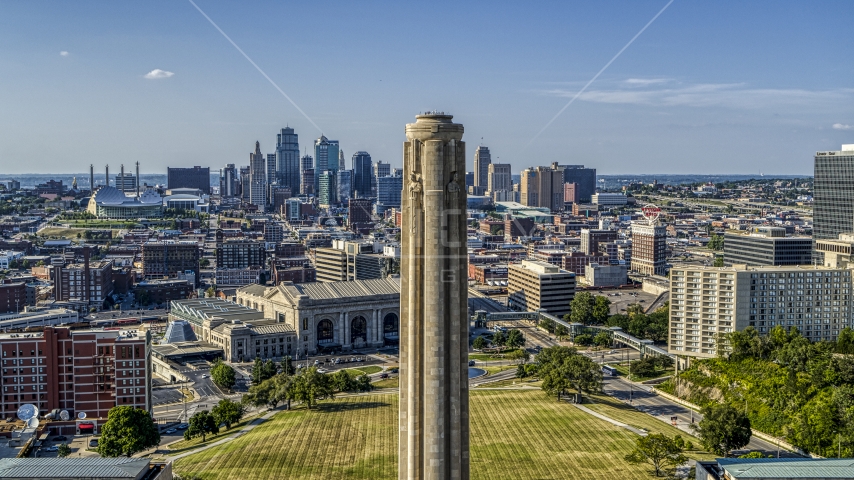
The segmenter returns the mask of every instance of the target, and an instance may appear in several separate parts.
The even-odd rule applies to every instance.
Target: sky
[[[192,0],[258,66],[258,70],[187,0],[131,2],[97,1],[0,1],[0,174],[86,172],[91,162],[97,171],[140,162],[143,173],[165,173],[167,166],[208,166],[216,170],[228,163],[246,165],[256,139],[265,153],[273,153],[278,130],[289,125],[299,134],[300,147],[310,152],[319,134],[339,140],[348,162],[355,151],[368,151],[374,159],[401,166],[405,124],[422,111],[443,110],[464,126],[470,170],[476,145],[488,145],[495,163],[511,163],[515,174],[527,167],[557,162],[598,168],[598,173],[811,174],[814,153],[854,142],[854,33],[849,24],[854,15],[854,2],[755,1],[749,2],[674,0],[630,45],[626,46],[670,1],[549,2],[459,1],[405,2],[335,1],[289,2]],[[615,59],[556,119],[549,123],[610,60]]]

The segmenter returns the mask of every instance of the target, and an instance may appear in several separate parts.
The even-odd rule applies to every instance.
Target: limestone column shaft
[[[467,305],[467,255],[464,177],[465,173],[465,146],[462,140],[463,126],[451,122],[451,115],[425,114],[416,117],[416,123],[406,125],[407,141],[404,145],[404,189],[402,203],[400,362],[401,368],[399,479],[469,479],[468,371],[467,360],[468,334]]]

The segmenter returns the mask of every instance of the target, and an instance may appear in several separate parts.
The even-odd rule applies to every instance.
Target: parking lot
[[[604,290],[592,292],[595,296],[606,296],[611,302],[610,314],[625,314],[628,306],[635,303],[639,303],[644,309],[648,308],[656,299],[657,295],[645,292],[639,289],[629,290],[602,289]]]

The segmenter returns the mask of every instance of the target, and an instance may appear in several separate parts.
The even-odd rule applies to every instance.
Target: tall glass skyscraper
[[[328,207],[336,205],[338,202],[337,196],[338,192],[337,183],[337,171],[332,171],[328,170],[317,175],[318,191],[318,202],[321,206]]]
[[[287,127],[282,129],[277,136],[276,159],[276,175],[279,185],[290,187],[294,195],[300,191],[300,182],[301,170],[298,137],[293,128]]]
[[[840,233],[849,233],[854,232],[854,144],[842,145],[841,151],[817,151],[814,158],[814,173],[813,236],[814,240],[827,239],[837,239]]]
[[[360,151],[353,154],[352,159],[352,166],[353,176],[352,187],[353,191],[358,193],[359,197],[366,197],[371,196],[373,168],[371,156],[368,152]]]
[[[329,140],[323,135],[315,141],[315,160],[314,169],[316,173],[315,188],[319,193],[319,180],[322,173],[327,171],[336,172],[339,166],[339,144],[337,140]]]
[[[481,145],[476,149],[474,159],[474,185],[486,189],[488,182],[488,168],[491,163],[491,155],[488,147]]]

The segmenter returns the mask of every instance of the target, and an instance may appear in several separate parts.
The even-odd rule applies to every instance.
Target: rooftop
[[[854,459],[809,459],[787,458],[755,459],[717,458],[716,462],[732,480],[813,479],[833,480],[854,478]]]
[[[16,479],[29,478],[92,478],[115,479],[121,478],[136,479],[142,470],[148,470],[150,459],[121,457],[115,458],[101,458],[97,457],[75,458],[42,458],[8,458],[0,459],[0,478],[12,478]]]

